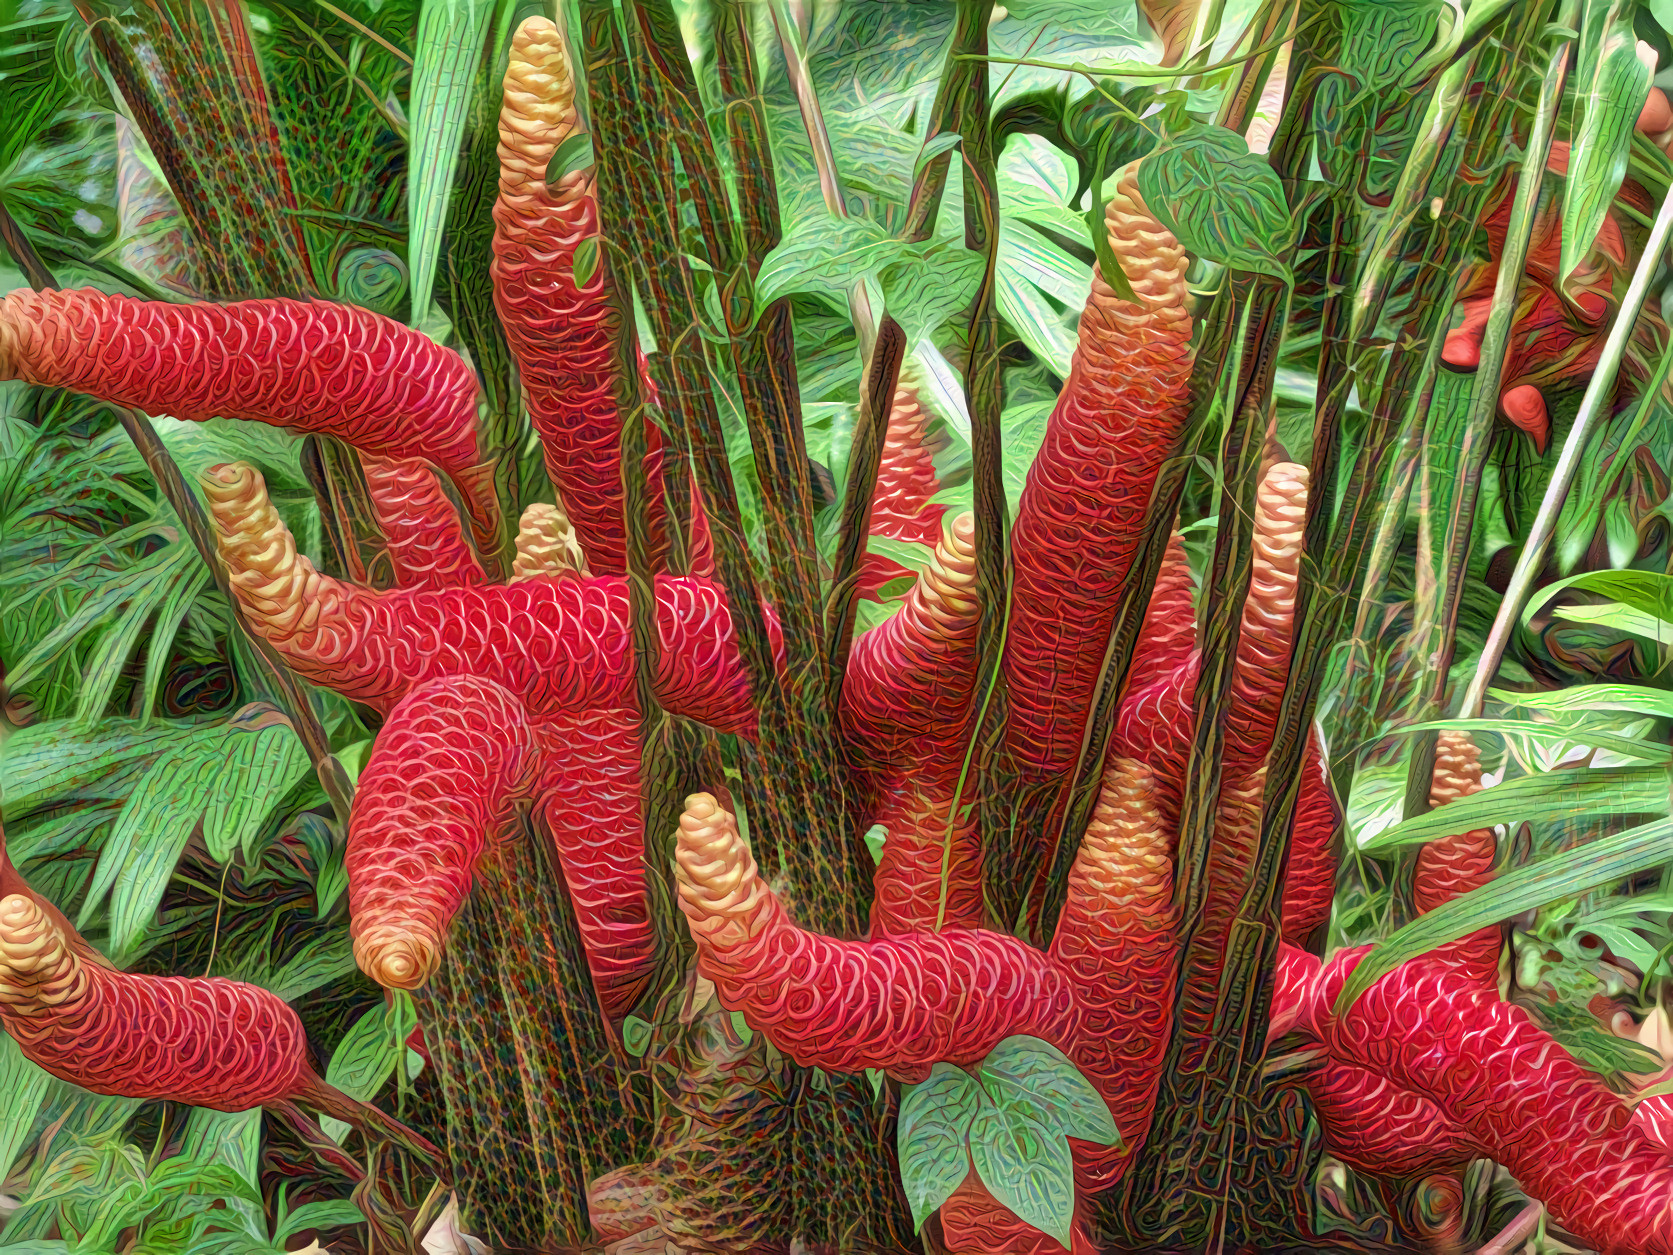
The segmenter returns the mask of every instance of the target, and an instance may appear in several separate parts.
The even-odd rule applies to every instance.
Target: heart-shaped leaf
[[[1193,255],[1238,269],[1289,279],[1289,268],[1284,259],[1294,234],[1292,217],[1278,176],[1263,156],[1249,152],[1245,139],[1227,128],[1196,125],[1158,147],[1140,164],[1136,179],[1147,206]]]

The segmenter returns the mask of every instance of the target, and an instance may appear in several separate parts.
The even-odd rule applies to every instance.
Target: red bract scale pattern
[[[299,554],[250,467],[210,468],[205,484],[239,612],[306,677],[387,714],[350,819],[350,898],[358,961],[385,984],[416,985],[431,971],[479,861],[523,802],[554,844],[605,1014],[644,1013],[654,949],[646,900],[638,732],[626,585],[619,575],[620,477],[603,268],[576,287],[575,250],[599,230],[586,170],[543,181],[551,157],[575,125],[568,64],[553,24],[533,18],[518,31],[507,76],[494,276],[499,307],[563,503],[524,515],[510,582],[490,584],[432,466],[459,487],[478,539],[495,535],[474,435],[477,383],[461,359],[386,318],[316,302],[162,305],[81,292],[0,300],[0,372],[195,420],[221,414],[342,436],[360,450],[400,588],[380,593],[326,577]],[[1063,1048],[1096,1087],[1124,1135],[1123,1151],[1074,1144],[1077,1187],[1088,1193],[1118,1181],[1147,1135],[1181,962],[1173,880],[1178,805],[1194,733],[1195,619],[1183,547],[1171,543],[1137,645],[1091,824],[1078,839],[1058,931],[1042,949],[984,927],[980,838],[959,787],[978,697],[973,522],[944,524],[922,412],[907,388],[896,400],[871,522],[873,534],[937,547],[895,616],[856,640],[843,686],[839,728],[861,818],[885,829],[868,940],[822,937],[798,927],[764,881],[730,814],[708,793],[691,797],[676,838],[678,900],[719,1000],[791,1058],[835,1070],[880,1068],[913,1082],[939,1061],[973,1065],[1006,1036],[1029,1033]],[[1314,1092],[1338,1153],[1371,1171],[1410,1175],[1491,1154],[1599,1250],[1668,1250],[1670,1162],[1628,1121],[1626,1106],[1517,1011],[1456,950],[1405,965],[1338,1020],[1329,1005],[1357,953],[1320,961],[1288,945],[1281,954],[1271,1029],[1303,1035],[1327,1053]],[[1003,663],[1010,754],[1030,785],[1063,774],[1078,755],[1091,695],[1157,472],[1184,424],[1192,360],[1183,250],[1142,204],[1129,166],[1105,214],[1112,249],[1140,299],[1124,303],[1095,277],[1075,359],[1025,489],[1011,540],[1016,583]],[[114,1092],[241,1107],[313,1093],[294,1016],[267,995],[225,982],[127,976],[106,966],[0,863],[0,1021],[57,1074]],[[1281,462],[1262,476],[1254,580],[1243,614],[1204,918],[1221,930],[1245,887],[1288,651],[1305,473]],[[750,737],[756,717],[725,598],[707,578],[656,579],[657,695],[668,711]],[[653,1163],[601,1178],[591,1198],[601,1233],[707,1241],[704,1143],[675,1139]],[[1304,938],[1329,914],[1335,813],[1317,751],[1309,744],[1284,893],[1285,937]],[[1056,1250],[968,1179],[942,1209],[944,1235],[958,1252]],[[1491,847],[1469,833],[1424,854],[1418,891],[1438,901],[1491,873]],[[731,1101],[732,1019],[714,1014],[708,1059],[716,1109]],[[154,1041],[161,1007],[172,1054],[144,1055],[135,1023]],[[698,503],[693,570],[706,569]],[[1193,1023],[1212,1010],[1185,998]]]
[[[223,1111],[237,1111],[295,1096],[311,1078],[302,1025],[290,1007],[265,989],[228,980],[146,976],[116,971],[89,957],[27,894],[13,894],[0,900],[0,1021],[28,1058],[63,1080],[100,1094],[173,1100]]]
[[[549,472],[576,527],[593,573],[620,575],[626,572],[626,532],[619,450],[621,423],[613,390],[613,361],[619,329],[605,292],[608,267],[599,233],[593,166],[572,170],[550,186],[545,179],[553,155],[566,139],[581,134],[568,55],[558,28],[548,19],[530,19],[515,32],[505,80],[499,131],[500,193],[493,212],[495,222],[493,275],[496,306],[521,373],[531,420],[540,436]],[[576,250],[583,240],[594,240],[592,273],[577,285],[575,273]]]
[[[477,859],[512,817],[512,801],[529,791],[535,764],[534,737],[519,699],[489,680],[470,676],[444,678],[413,688],[386,721],[360,779],[351,812],[346,856],[355,958],[362,970],[386,987],[412,989],[425,985],[438,963],[446,929],[466,898]]]
[[[934,452],[926,442],[930,418],[913,387],[900,386],[893,399],[873,495],[868,530],[870,536],[934,546],[940,536],[946,506],[929,504],[940,488],[934,465]],[[868,552],[864,560],[858,590],[861,597],[874,598],[884,583],[911,576],[912,572],[880,553]]]
[[[1110,244],[1141,304],[1120,300],[1097,273],[1080,323],[1079,346],[1024,488],[1013,533],[1014,595],[1003,666],[1010,700],[1009,744],[1024,771],[1045,776],[1072,767],[1123,581],[1136,551],[1154,479],[1188,414],[1187,384],[1192,368],[1191,319],[1186,307],[1185,252],[1142,204],[1134,165],[1123,169],[1104,217]]]

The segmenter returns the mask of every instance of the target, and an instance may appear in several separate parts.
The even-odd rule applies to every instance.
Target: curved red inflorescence
[[[531,791],[535,766],[535,740],[521,702],[511,693],[480,676],[447,677],[414,688],[396,707],[381,731],[359,781],[350,816],[345,865],[349,880],[350,930],[358,966],[387,988],[413,989],[426,983],[437,967],[446,931],[468,893],[478,858],[511,820],[513,802]]]
[[[425,458],[460,480],[471,481],[477,466],[477,376],[458,355],[391,319],[356,306],[281,298],[220,304],[151,302],[90,290],[13,292],[0,300],[0,376],[77,391],[178,419],[240,418],[335,436],[368,453]]]
[[[231,1113],[293,1097],[313,1079],[303,1027],[291,1007],[263,988],[219,978],[156,977],[117,971],[83,956],[75,943],[30,895],[18,893],[0,900],[0,1021],[26,1057],[59,1078],[95,1093],[176,1101]]]
[[[939,489],[932,448],[926,443],[930,416],[918,398],[917,389],[902,384],[893,397],[873,495],[867,535],[932,546],[940,539],[946,506],[930,504]],[[912,572],[881,553],[867,552],[863,558],[857,594],[875,600],[882,586],[896,579],[910,578]]]

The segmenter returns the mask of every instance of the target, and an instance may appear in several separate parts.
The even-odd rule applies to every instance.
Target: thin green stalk
[[[1673,230],[1673,191],[1663,200],[1650,235],[1584,395],[1581,406],[1514,569],[1474,675],[1463,699],[1460,717],[1473,718],[1481,715],[1486,692],[1522,607],[1543,564],[1562,507],[1592,433],[1593,426],[1610,405],[1621,360]]]

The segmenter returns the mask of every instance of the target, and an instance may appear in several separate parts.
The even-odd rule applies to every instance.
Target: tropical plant
[[[1662,1064],[1672,944],[1666,674],[1673,632],[1669,340],[1656,303],[1673,213],[1673,111],[1661,89],[1673,13],[1629,0],[1079,4],[527,0],[0,0],[0,231],[15,268],[0,278],[0,641],[6,688],[0,889],[0,1249],[88,1252],[468,1246],[706,1250],[1402,1249],[1563,1239],[1604,1251],[1673,1250],[1673,1102]]]

